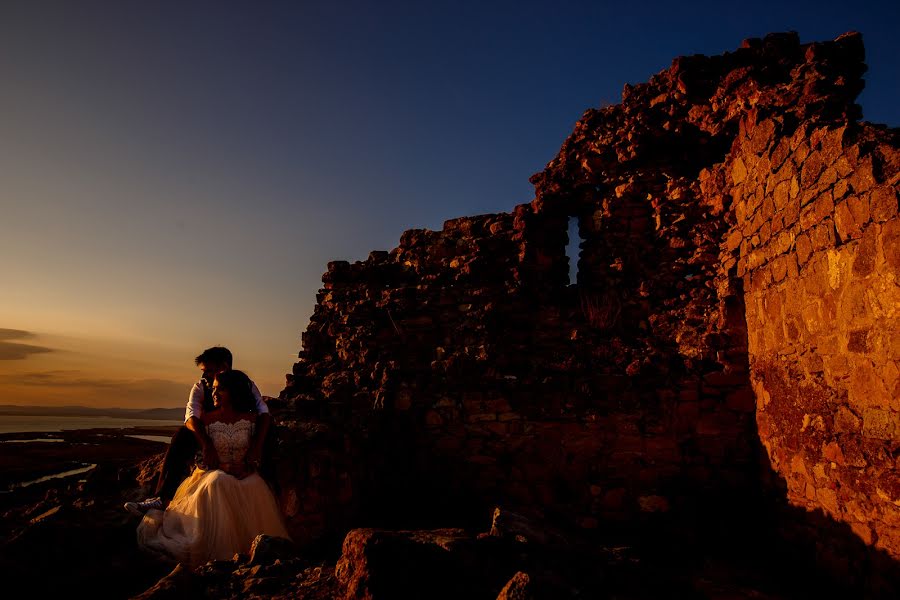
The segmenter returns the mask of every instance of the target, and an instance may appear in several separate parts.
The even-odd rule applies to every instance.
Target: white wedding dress
[[[198,467],[178,488],[166,511],[152,510],[147,513],[138,527],[138,543],[146,549],[193,568],[212,560],[231,560],[235,553],[248,553],[253,539],[260,534],[289,538],[276,499],[265,481],[255,472],[240,480],[223,470],[205,470]],[[217,451],[222,467],[242,464],[253,433],[254,423],[244,418],[234,423],[213,422],[206,429]]]

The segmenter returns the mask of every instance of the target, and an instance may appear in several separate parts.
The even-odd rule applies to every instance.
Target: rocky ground
[[[0,566],[4,588],[15,596],[39,598],[89,594],[92,598],[304,598],[308,599],[497,598],[717,598],[781,599],[832,596],[829,581],[787,550],[779,552],[770,532],[751,515],[734,515],[733,521],[700,530],[686,524],[639,530],[608,526],[601,535],[554,528],[536,514],[525,516],[504,508],[485,515],[481,526],[423,530],[351,529],[341,543],[307,545],[302,553],[286,540],[259,537],[250,556],[235,556],[234,560],[213,562],[193,572],[140,553],[135,543],[136,518],[121,509],[124,501],[142,496],[158,465],[163,444],[126,437],[122,432],[86,432],[55,433],[63,442],[30,444],[20,454],[35,467],[28,478],[42,472],[37,454],[79,463],[92,462],[98,466],[88,474],[47,481],[0,496],[2,519],[0,534]],[[452,514],[446,514],[447,525],[457,525]]]
[[[134,541],[136,519],[121,509],[123,501],[140,496],[158,463],[160,444],[116,436],[104,440],[110,452],[87,477],[56,480],[17,491],[16,499],[4,494],[3,534],[0,558],[5,588],[30,597],[53,597],[88,593],[95,598],[349,598],[660,598],[804,598],[816,590],[818,579],[797,568],[797,561],[782,562],[776,553],[756,551],[766,546],[760,534],[737,522],[720,536],[675,529],[611,534],[605,539],[584,539],[580,533],[555,529],[539,520],[501,509],[485,516],[482,530],[458,528],[419,530],[354,529],[348,532],[340,548],[324,545],[314,554],[298,554],[292,545],[276,539],[258,539],[252,555],[211,563],[192,572],[141,554]],[[62,434],[68,440],[34,452],[59,452],[66,443],[71,460],[82,461],[95,450],[87,440],[97,432]]]
[[[123,502],[139,492],[136,487],[141,475],[140,463],[157,455],[166,448],[164,443],[128,437],[132,435],[171,436],[173,428],[137,428],[121,430],[82,430],[45,433],[14,433],[0,435],[0,489],[8,490],[0,495],[0,568],[4,591],[21,592],[8,597],[45,597],[88,594],[95,598],[121,598],[140,593],[170,569],[139,554],[135,542],[136,518],[122,509]],[[97,465],[89,472],[10,489],[11,485],[91,464]],[[15,442],[35,438],[61,440],[56,442]]]
[[[770,599],[833,597],[837,590],[810,571],[798,570],[798,560],[780,561],[776,553],[755,553],[759,548],[747,538],[705,548],[679,543],[676,538],[636,541],[637,545],[592,544],[511,512],[496,509],[490,527],[480,533],[459,529],[396,531],[363,528],[349,531],[338,558],[314,559],[295,554],[282,540],[259,537],[251,555],[208,564],[193,573],[178,567],[140,597],[145,600],[182,597],[237,598],[455,599],[460,598],[508,600],[582,598],[637,599],[661,598]]]

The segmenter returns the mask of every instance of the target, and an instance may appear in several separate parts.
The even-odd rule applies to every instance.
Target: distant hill
[[[167,420],[181,421],[184,416],[184,408],[162,408],[140,409],[108,408],[97,408],[77,406],[61,406],[55,407],[43,406],[0,405],[0,416],[8,415],[51,416],[82,416],[127,418],[132,419]]]

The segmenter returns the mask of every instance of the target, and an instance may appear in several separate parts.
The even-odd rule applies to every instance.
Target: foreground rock
[[[140,596],[142,600],[198,596],[209,598],[278,598],[366,600],[399,600],[416,598],[455,599],[557,600],[598,598],[643,599],[674,597],[785,599],[834,592],[819,582],[799,564],[777,564],[777,560],[755,555],[749,546],[739,555],[729,546],[702,548],[687,546],[679,540],[657,539],[647,546],[598,545],[580,537],[577,531],[564,532],[529,517],[497,509],[489,531],[479,533],[457,528],[428,530],[353,529],[346,534],[339,559],[312,562],[307,558],[294,555],[293,547],[275,539],[259,540],[256,545],[281,549],[267,552],[265,559],[239,556],[233,560],[212,562],[191,573],[178,568]]]
[[[320,599],[333,598],[337,589],[332,568],[320,566],[311,567],[307,561],[297,556],[294,545],[286,539],[260,535],[253,541],[250,556],[236,555],[233,560],[213,561],[192,571],[179,564],[167,575],[146,591],[133,598],[141,600],[165,600],[171,598],[243,598],[254,597],[277,598],[301,598]]]

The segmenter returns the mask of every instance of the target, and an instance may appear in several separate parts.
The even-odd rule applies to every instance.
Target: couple
[[[214,347],[206,350],[194,360],[204,374],[191,390],[185,416],[185,424],[174,436],[165,458],[156,488],[157,497],[125,504],[126,510],[144,516],[138,528],[138,543],[146,549],[194,568],[211,560],[231,559],[235,553],[248,553],[253,539],[259,534],[289,538],[274,495],[259,472],[264,447],[271,422],[267,407],[254,383],[241,371],[232,370],[232,353],[224,347]],[[200,449],[203,460],[186,479],[188,467]]]

